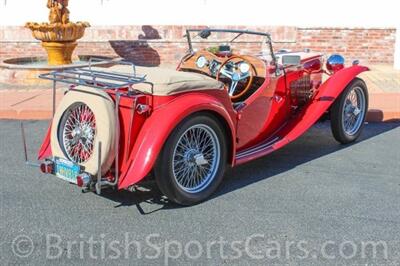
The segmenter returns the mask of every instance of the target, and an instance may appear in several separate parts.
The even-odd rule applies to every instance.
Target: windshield
[[[205,49],[213,53],[226,52],[230,52],[234,54],[243,54],[260,57],[270,62],[275,62],[275,58],[273,53],[270,35],[268,33],[248,31],[246,30],[235,30],[213,29],[188,29],[186,35],[190,52],[197,51],[203,49]]]

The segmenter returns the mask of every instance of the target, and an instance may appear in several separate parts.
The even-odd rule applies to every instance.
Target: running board
[[[263,142],[256,146],[239,152],[236,155],[235,159],[235,163],[236,165],[244,163],[266,155],[270,153],[275,150],[274,145],[275,144],[283,140],[283,139],[279,137],[276,137],[271,140],[269,140],[265,142]]]

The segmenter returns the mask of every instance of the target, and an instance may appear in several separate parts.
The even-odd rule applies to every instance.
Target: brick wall
[[[329,54],[334,52],[343,54],[349,63],[355,59],[360,59],[363,64],[393,64],[394,58],[395,40],[396,30],[385,28],[370,29],[348,28],[309,28],[283,27],[242,27],[234,27],[230,26],[225,28],[248,29],[259,31],[271,32],[274,42],[275,50],[285,48],[293,50],[302,50],[308,47],[313,51]],[[124,57],[141,65],[157,65],[162,64],[175,65],[187,48],[186,40],[182,38],[186,28],[195,28],[191,26],[104,26],[89,28],[85,36],[80,42],[75,54],[81,54],[119,56]],[[0,28],[0,59],[15,57],[36,56],[45,55],[40,43],[34,40],[28,30],[22,27],[4,27]],[[243,48],[248,50],[259,49],[257,44],[244,44]]]

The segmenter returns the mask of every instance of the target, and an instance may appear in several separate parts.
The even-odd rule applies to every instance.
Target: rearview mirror
[[[207,29],[203,30],[199,33],[199,35],[200,37],[204,39],[206,39],[211,35],[211,31]]]
[[[295,66],[300,65],[301,61],[301,57],[298,55],[283,55],[282,58],[282,62],[283,66]]]

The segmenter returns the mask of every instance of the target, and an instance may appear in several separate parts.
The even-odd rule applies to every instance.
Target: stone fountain
[[[25,26],[31,30],[33,37],[42,42],[42,45],[47,52],[48,57],[36,56],[9,58],[0,61],[0,90],[3,88],[19,88],[28,89],[49,88],[49,82],[45,80],[36,78],[41,74],[51,71],[61,71],[65,69],[90,66],[106,67],[110,65],[110,61],[115,57],[100,55],[76,55],[72,56],[74,50],[77,46],[77,40],[83,37],[86,28],[90,26],[88,22],[70,22],[69,17],[68,0],[48,0],[47,6],[50,10],[49,18],[49,22],[43,23],[28,22]]]
[[[78,46],[76,41],[84,36],[85,29],[91,25],[87,22],[70,22],[69,15],[68,4],[69,0],[48,0],[47,6],[50,10],[49,18],[49,22],[42,23],[28,22],[25,26],[31,30],[33,37],[42,42],[42,44],[48,55],[48,64],[54,66],[72,64],[72,56],[74,49]]]

